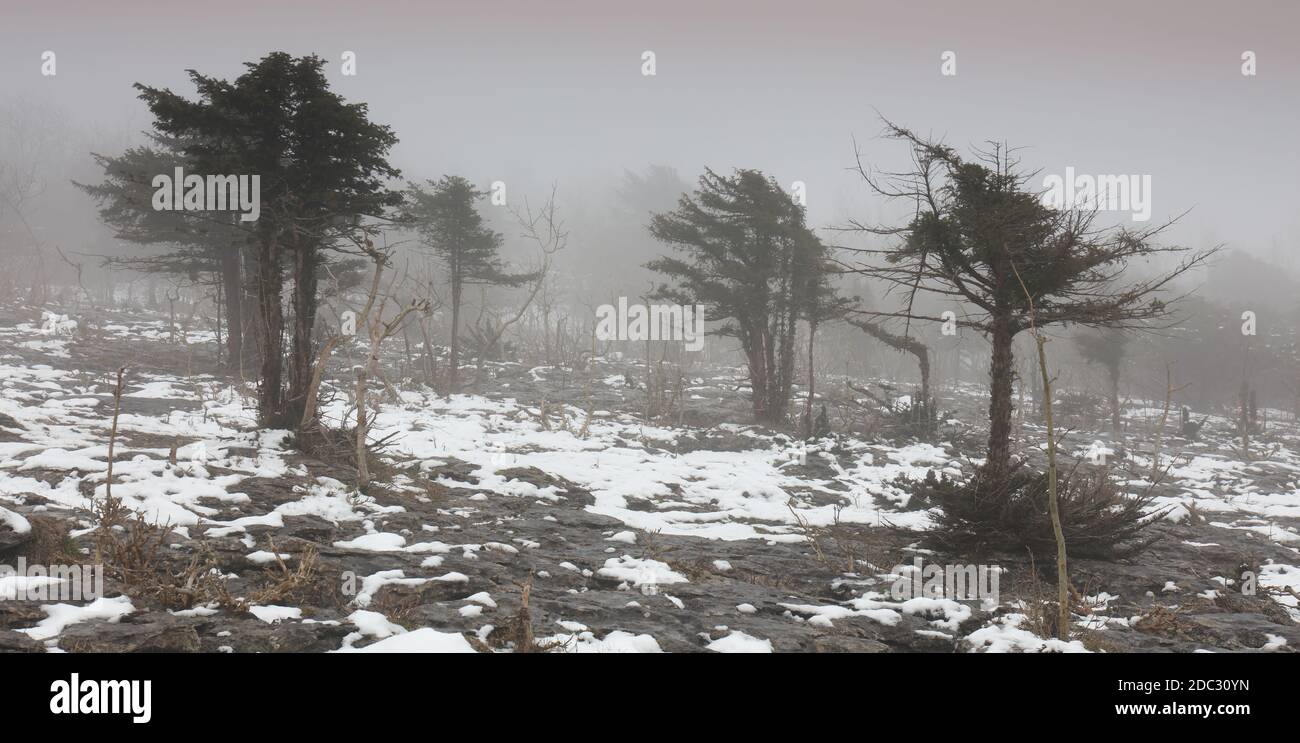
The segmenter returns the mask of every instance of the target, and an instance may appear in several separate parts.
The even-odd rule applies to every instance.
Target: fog
[[[1032,2],[1007,3],[995,14],[965,1],[909,4],[743,2],[567,3],[497,2],[478,8],[469,3],[232,2],[206,6],[136,2],[6,3],[0,86],[6,108],[45,109],[59,125],[60,154],[81,174],[90,148],[118,149],[150,124],[130,85],[139,82],[193,94],[184,70],[230,78],[267,52],[315,53],[330,60],[331,83],[346,99],[368,103],[374,121],[390,125],[401,139],[391,158],[409,179],[459,173],[482,185],[502,180],[514,195],[540,194],[555,182],[572,214],[575,254],[620,256],[580,215],[603,216],[622,173],[665,164],[691,183],[704,169],[758,168],[784,183],[805,182],[809,225],[821,227],[906,213],[874,199],[853,171],[855,139],[868,165],[887,169],[906,164],[907,150],[877,139],[883,116],[963,148],[993,139],[1017,147],[1030,170],[1151,174],[1153,220],[1187,213],[1168,239],[1188,244],[1219,242],[1289,265],[1300,226],[1294,205],[1300,157],[1294,126],[1300,119],[1300,52],[1294,43],[1300,11],[1292,4],[1150,3],[1099,2],[1076,8]],[[57,175],[39,209],[40,228],[66,250],[99,243],[88,199],[59,185]],[[1241,54],[1248,49],[1257,55],[1258,75],[1241,75]],[[357,75],[343,76],[338,64],[344,51],[356,52]],[[41,54],[57,53],[57,76],[41,75]],[[956,53],[956,75],[940,75],[941,53]],[[642,54],[656,54],[656,75],[642,76]]]
[[[932,708],[938,674],[917,653],[1280,653],[1300,647],[1300,144],[1300,4],[1285,2],[891,2],[724,0],[38,2],[0,1],[0,653],[69,652],[242,653],[237,680],[196,663],[112,664],[160,686],[158,709],[132,707],[143,723],[193,727],[196,697],[224,699],[251,679],[284,677],[283,653],[900,652],[925,673],[914,685],[874,658],[866,693]],[[1131,672],[1093,666],[1015,688],[1016,708],[1099,711],[1124,698],[1155,714],[1149,664]],[[259,726],[310,724],[319,685],[285,684],[222,708],[231,721],[264,703]],[[0,675],[52,693],[50,714],[87,713],[105,676],[50,687],[44,670]],[[367,697],[385,717],[429,705],[428,689],[368,671]],[[1204,713],[1251,711],[1245,674],[1218,669]],[[1005,710],[1007,684],[966,684],[947,696],[976,712]]]

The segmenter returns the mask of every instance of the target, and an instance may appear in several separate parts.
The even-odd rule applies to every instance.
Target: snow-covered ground
[[[242,613],[211,601],[185,608],[167,607],[110,581],[108,596],[81,603],[44,603],[32,621],[0,626],[57,651],[68,628],[81,624],[188,624],[196,649],[243,650],[240,634],[295,628],[342,652],[465,651],[514,648],[525,582],[537,601],[530,613],[538,648],[575,652],[642,652],[694,648],[719,652],[767,652],[784,649],[858,649],[836,628],[870,626],[879,648],[1068,652],[1089,650],[1084,643],[1043,639],[1008,589],[992,607],[924,596],[900,600],[888,591],[901,576],[873,557],[814,542],[842,533],[879,534],[898,559],[927,556],[891,528],[928,529],[933,513],[913,503],[904,482],[934,471],[959,479],[972,468],[958,441],[889,444],[841,435],[808,444],[752,426],[725,424],[705,430],[640,420],[637,390],[625,390],[617,363],[598,359],[589,374],[604,388],[601,406],[582,406],[579,397],[545,406],[524,388],[546,384],[557,368],[530,368],[482,395],[440,396],[411,384],[382,403],[370,438],[391,442],[382,455],[389,475],[363,495],[353,488],[350,467],[299,453],[290,432],[257,429],[251,389],[221,376],[193,373],[194,348],[212,350],[212,333],[189,332],[182,345],[162,322],[113,320],[86,336],[75,315],[48,313],[0,327],[0,525],[16,535],[44,516],[64,520],[88,561],[95,503],[106,496],[114,362],[97,354],[107,347],[132,348],[113,464],[112,494],[143,520],[167,526],[167,556],[182,563],[215,552],[217,577],[250,597],[261,574],[294,567],[309,545],[342,584],[338,605],[248,604]],[[1155,503],[1184,538],[1161,559],[1175,565],[1188,554],[1225,566],[1194,586],[1182,573],[1140,592],[1149,575],[1135,575],[1092,592],[1109,597],[1078,625],[1096,633],[1124,634],[1146,620],[1123,611],[1159,598],[1213,600],[1240,579],[1217,554],[1259,546],[1259,583],[1296,626],[1300,585],[1300,460],[1292,430],[1260,461],[1246,462],[1207,443],[1169,443],[1164,453],[1169,470]],[[739,394],[704,375],[691,381],[692,400]],[[322,411],[335,424],[349,416],[342,386]],[[1258,647],[1283,648],[1297,628],[1280,625]],[[177,361],[170,372],[142,351],[149,347]],[[1135,473],[1150,467],[1136,452],[1126,460]],[[0,576],[0,598],[23,578]],[[1196,641],[1209,649],[1223,645],[1211,634]]]

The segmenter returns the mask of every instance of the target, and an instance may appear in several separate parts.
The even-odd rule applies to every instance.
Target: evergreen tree
[[[264,425],[287,427],[298,425],[306,405],[314,357],[313,329],[318,301],[318,276],[329,259],[325,251],[337,249],[362,228],[363,218],[381,216],[386,209],[401,204],[401,194],[387,190],[386,181],[400,174],[386,159],[397,138],[388,127],[370,122],[366,104],[348,103],[331,91],[323,69],[327,61],[315,56],[296,58],[278,51],[247,65],[247,71],[232,82],[189,71],[199,99],[189,100],[169,90],[135,85],[155,118],[154,130],[181,142],[181,150],[199,174],[260,175],[260,217],[252,228],[261,358],[259,416]],[[292,321],[287,388],[285,392],[283,350],[285,319],[282,305],[286,268],[293,283],[290,298]]]
[[[227,212],[157,210],[151,205],[155,189],[151,182],[155,175],[173,173],[177,167],[194,172],[178,141],[155,135],[150,145],[129,148],[117,157],[91,153],[104,174],[104,181],[98,184],[73,183],[97,201],[100,219],[113,229],[117,239],[161,249],[150,255],[108,259],[108,263],[147,273],[158,273],[182,276],[193,282],[203,281],[206,274],[214,274],[222,290],[221,300],[226,308],[226,362],[237,366],[243,354],[243,293],[241,258],[249,236],[241,227],[236,214]]]
[[[446,396],[458,390],[459,381],[460,337],[460,318],[464,286],[468,284],[485,284],[507,286],[518,286],[536,278],[537,273],[510,273],[498,255],[503,236],[487,227],[475,204],[488,194],[475,188],[468,180],[459,176],[445,176],[437,182],[427,181],[425,185],[409,184],[401,214],[404,221],[410,223],[419,235],[422,243],[438,257],[446,269],[451,303],[451,314],[449,373],[445,389]]]
[[[722,323],[713,333],[737,338],[747,359],[755,419],[772,425],[785,421],[793,379],[797,322],[814,314],[827,250],[806,225],[804,211],[774,180],[755,170],[738,170],[730,178],[706,169],[693,196],[683,193],[676,210],[654,215],[649,229],[655,238],[678,249],[680,257],[661,257],[646,265],[670,278],[673,283],[660,285],[651,297],[679,303],[704,305],[707,320]]]
[[[877,234],[898,237],[900,242],[883,251],[885,264],[864,264],[860,271],[902,290],[907,303],[898,311],[866,314],[941,322],[945,320],[916,312],[916,294],[927,293],[947,301],[965,301],[974,311],[961,323],[985,333],[991,342],[990,387],[990,426],[986,461],[980,477],[993,491],[1006,484],[1011,466],[1010,435],[1011,431],[1014,337],[1031,326],[1031,314],[1038,325],[1075,323],[1093,327],[1136,327],[1169,315],[1169,306],[1159,297],[1177,278],[1205,262],[1216,249],[1188,252],[1184,248],[1160,246],[1153,241],[1167,224],[1136,230],[1123,227],[1103,228],[1096,223],[1097,211],[1072,208],[1053,209],[1045,203],[1004,147],[978,152],[974,162],[965,160],[950,147],[924,139],[903,128],[889,125],[889,135],[910,145],[916,165],[912,171],[888,176],[883,183],[861,171],[868,183],[880,193],[914,202],[917,215],[904,227],[855,227]],[[1132,261],[1168,253],[1185,255],[1170,270],[1144,278],[1120,277]]]

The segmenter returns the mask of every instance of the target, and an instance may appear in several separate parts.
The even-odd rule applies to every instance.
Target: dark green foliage
[[[1134,229],[1099,225],[1096,211],[1069,207],[1056,210],[1045,204],[1033,179],[1035,173],[1021,168],[1013,151],[998,143],[966,160],[952,148],[888,123],[886,135],[904,142],[911,148],[915,167],[908,172],[883,175],[883,182],[862,171],[876,192],[913,203],[917,213],[904,227],[858,227],[876,234],[901,237],[898,243],[884,251],[884,265],[865,265],[859,272],[882,280],[904,293],[905,306],[898,312],[878,314],[915,320],[942,321],[917,313],[916,295],[930,292],[945,302],[962,300],[968,309],[960,324],[983,332],[991,341],[990,376],[990,421],[986,466],[992,480],[1004,479],[1010,471],[1013,359],[1014,336],[1029,328],[1031,315],[1037,326],[1074,323],[1092,327],[1134,327],[1165,317],[1169,310],[1161,295],[1180,276],[1202,264],[1216,249],[1192,252],[1164,272],[1140,275],[1126,274],[1130,262],[1186,252],[1154,243],[1165,224]]]
[[[712,334],[737,338],[747,358],[755,417],[765,423],[782,423],[786,416],[793,379],[797,322],[802,319],[829,317],[834,303],[825,284],[827,250],[806,225],[804,211],[774,180],[755,170],[739,170],[729,177],[706,170],[694,195],[683,195],[675,211],[654,215],[649,229],[653,237],[676,248],[680,256],[658,258],[646,266],[669,277],[671,284],[661,285],[651,298],[682,304],[704,304],[707,320],[718,324],[711,330]]]
[[[235,216],[228,212],[169,211],[153,209],[152,199],[156,190],[150,181],[158,174],[172,174],[177,166],[193,173],[193,166],[176,140],[154,135],[152,145],[129,148],[117,157],[95,154],[91,155],[103,171],[105,180],[99,184],[74,183],[98,202],[100,219],[113,229],[115,238],[143,245],[165,245],[172,249],[158,254],[114,261],[138,270],[178,274],[197,281],[199,273],[218,270],[221,252],[246,240],[247,236],[238,229]]]
[[[461,176],[445,176],[437,182],[428,181],[423,185],[411,183],[405,193],[406,200],[400,211],[401,219],[415,229],[423,244],[434,252],[447,268],[450,281],[518,286],[536,277],[536,273],[509,273],[497,254],[503,242],[502,235],[488,228],[475,205],[488,194],[474,188],[470,182]]]
[[[196,175],[256,175],[260,177],[260,218],[244,227],[251,235],[261,357],[258,418],[266,426],[297,427],[306,408],[315,353],[313,331],[318,303],[318,279],[327,260],[326,251],[362,241],[365,217],[378,217],[401,202],[401,194],[387,190],[387,180],[400,174],[386,159],[397,138],[388,127],[369,122],[366,104],[348,103],[329,89],[322,58],[276,52],[246,66],[246,72],[232,82],[189,72],[199,97],[192,101],[169,90],[135,85],[154,117],[155,131],[174,140]],[[283,297],[286,274],[293,281],[289,299],[292,316],[287,395],[284,388],[282,351],[285,331]]]
[[[1190,411],[1187,406],[1182,406],[1180,414],[1180,435],[1190,441],[1194,441],[1198,438],[1200,430],[1208,419],[1208,416],[1204,417],[1199,422],[1192,419]]]
[[[977,556],[998,553],[1023,554],[1027,550],[1038,557],[1052,558],[1057,551],[1047,507],[1047,475],[1016,464],[1003,484],[992,481],[981,468],[965,485],[946,479],[930,479],[917,490],[923,499],[940,507],[935,529],[926,533],[925,545],[954,555]],[[1162,515],[1145,513],[1151,502],[1151,495],[1129,496],[1121,493],[1107,473],[1075,471],[1057,480],[1062,527],[1070,556],[1076,558],[1118,559],[1141,551],[1157,538],[1146,529]]]
[[[475,205],[487,194],[474,188],[468,180],[459,176],[444,176],[439,182],[428,181],[424,186],[412,183],[406,192],[406,201],[400,212],[402,221],[412,226],[420,237],[422,244],[436,255],[445,266],[450,290],[452,316],[447,394],[457,390],[460,352],[460,316],[464,285],[471,284],[517,286],[538,278],[539,273],[509,273],[498,256],[503,237],[486,226]]]
[[[370,122],[366,103],[349,103],[331,90],[324,72],[325,60],[314,55],[297,58],[281,51],[245,65],[248,71],[232,82],[189,71],[200,100],[190,101],[169,90],[135,85],[155,117],[155,129],[180,140],[182,150],[201,174],[260,174],[263,205],[259,229],[268,232],[295,231],[316,242],[332,236],[331,228],[350,225],[363,215],[377,216],[401,201],[400,194],[387,190],[386,180],[401,174],[387,162],[387,153],[398,140],[389,127]]]

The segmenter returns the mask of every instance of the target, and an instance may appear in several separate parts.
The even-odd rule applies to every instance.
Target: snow
[[[709,643],[706,647],[709,650],[722,653],[773,653],[772,641],[754,637],[740,631],[732,631],[727,636]]]
[[[402,549],[406,542],[405,538],[398,534],[386,533],[374,533],[363,535],[351,540],[337,541],[333,545],[340,548],[379,552],[396,551]]]
[[[580,631],[570,634],[560,634],[535,639],[541,646],[551,648],[556,652],[579,653],[659,653],[663,652],[656,640],[648,634],[634,634],[619,630],[608,632],[603,638],[597,638],[591,631]]]
[[[26,518],[19,514],[4,508],[0,506],[0,525],[5,525],[13,532],[20,535],[31,533],[31,527],[30,523]]]
[[[497,609],[497,604],[487,592],[480,592],[464,598],[465,601],[476,603],[489,608]]]
[[[365,610],[357,610],[348,616],[348,621],[358,627],[358,636],[374,637],[381,639],[406,632],[405,628],[390,621],[382,613]]]
[[[345,647],[336,652],[373,653],[477,653],[462,634],[442,632],[426,627],[407,632],[391,635],[374,643],[361,648]]]
[[[277,624],[290,619],[302,619],[302,608],[271,605],[264,606],[251,606],[248,611],[260,620],[269,624]]]
[[[625,415],[593,417],[586,439],[562,430],[544,430],[534,420],[514,415],[521,407],[514,402],[461,394],[444,399],[432,393],[406,391],[402,403],[382,405],[373,430],[377,438],[395,435],[395,456],[437,464],[454,457],[476,465],[478,482],[471,484],[445,478],[438,483],[453,488],[471,487],[507,497],[551,499],[562,496],[554,486],[542,488],[497,474],[500,469],[533,466],[583,486],[597,499],[592,512],[615,517],[633,529],[728,540],[768,537],[788,531],[797,522],[789,511],[787,488],[802,482],[798,475],[785,473],[781,467],[790,461],[790,447],[755,439],[755,449],[733,452],[698,450],[678,455],[649,447],[656,440],[672,442],[681,432],[647,424]],[[918,443],[886,452],[887,463],[875,467],[865,444],[855,444],[864,456],[857,467],[837,469],[836,479],[847,486],[852,506],[837,510],[831,506],[798,507],[799,515],[812,525],[826,525],[836,518],[848,523],[881,523],[881,512],[874,505],[874,495],[905,501],[906,495],[891,483],[901,474],[919,478],[934,465],[960,470],[960,463],[942,447]],[[664,508],[650,511],[628,507],[629,496],[687,504],[691,510]],[[923,511],[890,514],[901,525],[928,523]],[[346,412],[342,401],[326,408],[326,415],[340,417]],[[585,421],[585,411],[574,410],[570,415]],[[761,531],[755,524],[774,525]]]
[[[274,553],[263,550],[259,550],[246,555],[246,559],[255,564],[268,564],[277,562],[277,557],[279,561],[287,561],[292,559],[292,555],[288,553]]]
[[[633,587],[642,588],[689,582],[686,577],[673,570],[665,563],[651,559],[641,559],[624,555],[618,558],[611,558],[606,561],[603,567],[596,571],[596,575],[630,583]]]
[[[1281,604],[1295,622],[1300,623],[1300,600],[1296,596],[1300,591],[1300,567],[1293,565],[1273,563],[1261,566],[1260,573],[1258,579],[1259,585],[1279,591],[1273,595],[1274,600]]]
[[[20,596],[25,597],[42,595],[36,592],[43,588],[52,592],[54,588],[66,582],[63,578],[43,576],[8,575],[0,570],[0,600],[13,600]],[[53,592],[45,595],[55,595]]]
[[[1089,653],[1079,640],[1066,642],[1056,639],[1044,639],[1019,626],[1028,618],[1022,614],[1008,614],[994,623],[978,629],[965,637],[964,641],[970,652],[1009,653],[1019,652],[1026,653]]]
[[[92,620],[103,620],[114,624],[134,611],[134,606],[128,597],[120,596],[113,598],[99,598],[83,606],[77,606],[63,603],[40,606],[47,616],[34,627],[16,630],[36,640],[46,640],[56,637],[69,626]]]
[[[570,497],[565,480],[589,492],[594,502],[581,508],[619,523],[601,526],[599,552],[545,558],[539,581],[562,569],[565,590],[609,589],[582,578],[597,577],[649,596],[626,606],[664,615],[699,609],[698,593],[680,592],[685,601],[659,589],[690,582],[676,566],[650,557],[652,532],[732,543],[724,554],[745,556],[745,540],[796,543],[806,539],[800,522],[815,527],[836,523],[927,528],[932,522],[928,509],[909,509],[910,495],[895,482],[900,477],[922,479],[931,469],[957,477],[969,471],[968,461],[950,444],[915,443],[896,446],[853,439],[799,443],[741,423],[717,427],[743,441],[726,452],[674,445],[700,432],[684,427],[647,424],[634,414],[594,409],[585,436],[537,423],[535,408],[515,400],[404,389],[396,399],[380,398],[373,438],[396,437],[385,458],[429,472],[454,458],[471,464],[471,478],[436,480],[475,502],[447,508],[453,516],[472,518],[483,502],[502,498],[556,504]],[[468,584],[473,573],[476,588],[487,586],[463,561],[500,559],[541,547],[538,533],[517,533],[507,524],[481,543],[460,543],[454,527],[384,519],[407,509],[360,494],[349,484],[290,465],[289,431],[258,430],[249,398],[212,378],[164,375],[131,378],[115,457],[113,493],[149,521],[166,522],[184,539],[240,537],[251,565],[273,566],[278,557],[259,531],[284,527],[286,517],[314,516],[344,529],[333,545],[376,572],[361,578],[347,620],[357,627],[344,649],[366,638],[391,648],[473,651],[462,635],[429,627],[409,632],[369,607],[385,585],[417,586],[432,581]],[[0,412],[15,421],[23,440],[0,442],[0,529],[29,533],[28,519],[15,510],[84,510],[106,491],[108,388],[82,373],[41,364],[17,364],[13,355],[0,357]],[[1192,513],[1213,514],[1209,525],[1293,548],[1300,547],[1300,457],[1285,448],[1263,460],[1245,462],[1208,450],[1184,455],[1170,449],[1167,491],[1154,504],[1170,520],[1187,520]],[[899,602],[854,583],[854,591],[826,604],[794,599],[780,605],[787,620],[829,630],[847,619],[893,626],[920,617],[927,637],[948,638],[976,652],[1081,652],[1082,645],[1037,637],[1026,629],[1023,614],[1002,614],[963,638],[953,638],[972,607],[943,599],[918,598]],[[571,652],[658,652],[654,636],[593,629],[561,619],[556,648]],[[51,641],[68,625],[91,620],[117,621],[135,609],[120,596],[86,604],[45,606],[46,619],[23,632]],[[80,324],[70,316],[47,312],[40,321],[0,329],[0,338],[63,358]],[[1300,606],[1287,589],[1300,591],[1300,567],[1275,562],[1262,567],[1258,583],[1299,622]],[[293,479],[293,490],[268,512],[248,496],[253,478]],[[448,606],[452,619],[490,617],[498,602],[481,590]],[[1218,590],[1170,580],[1152,598],[1216,597]],[[269,624],[303,619],[300,606],[253,606],[252,615]],[[768,647],[771,642],[735,631],[708,644],[710,650]],[[167,337],[165,324],[104,326],[114,337]],[[502,472],[532,466],[560,479],[541,487]],[[0,577],[0,599],[47,579]],[[758,611],[753,603],[725,603],[716,608],[742,622]],[[342,394],[322,412],[336,421],[347,411]],[[607,375],[605,394],[621,394],[623,375]],[[729,559],[703,561],[721,575],[735,570]],[[560,406],[571,421],[587,422],[587,410]],[[216,608],[196,606],[177,617],[212,616]],[[790,464],[816,459],[818,479]],[[143,405],[142,400],[188,403],[163,413],[157,404]],[[1194,550],[1218,547],[1217,541],[1183,541]],[[1264,649],[1278,650],[1286,640],[1272,635]],[[556,370],[537,367],[530,374],[543,379]],[[1101,616],[1101,627],[1116,627],[1122,620]],[[179,443],[173,466],[167,441]],[[1144,468],[1140,455],[1130,455],[1139,472]],[[397,563],[407,570],[380,570]]]

